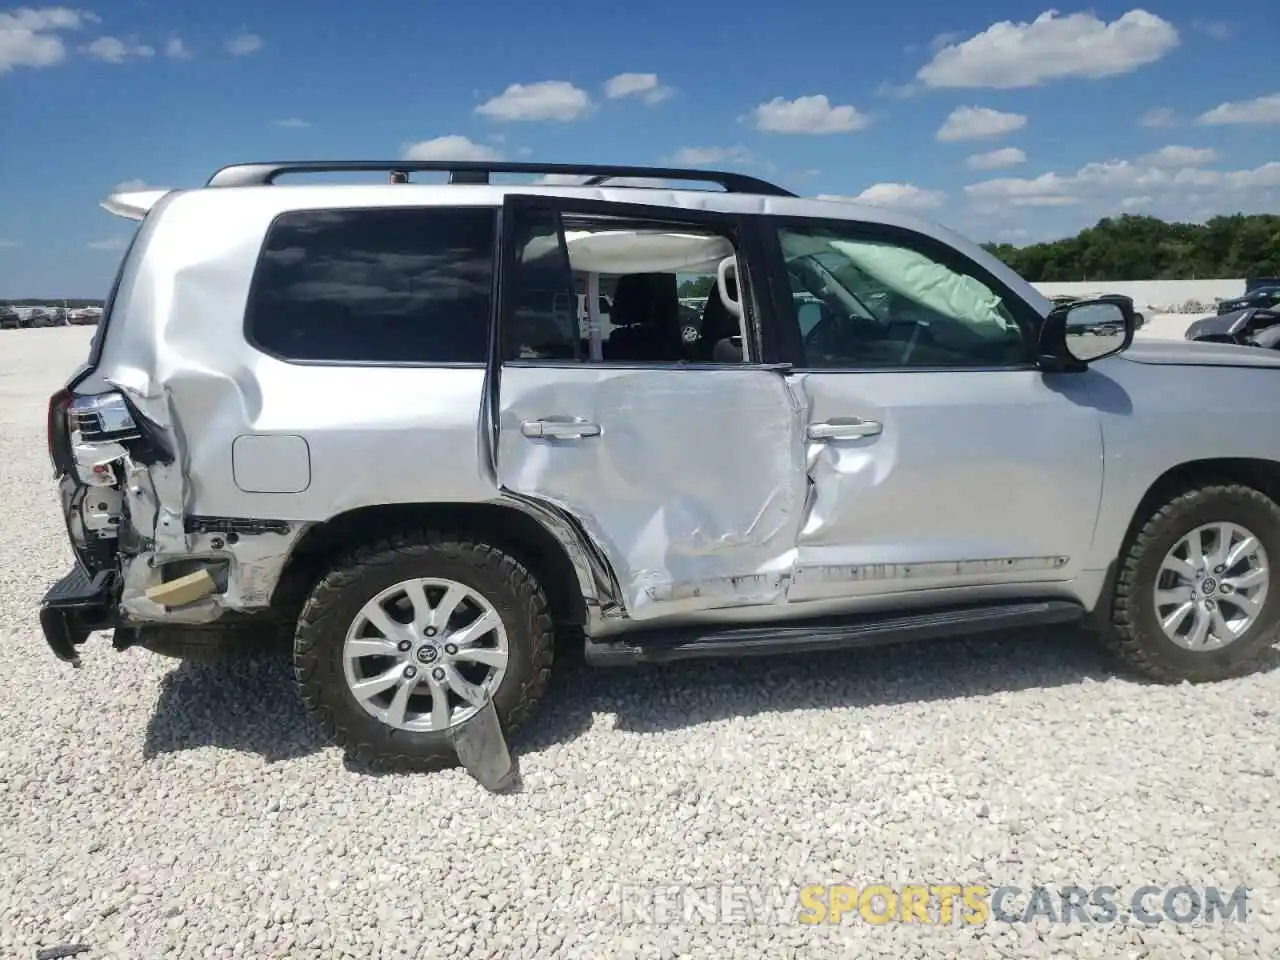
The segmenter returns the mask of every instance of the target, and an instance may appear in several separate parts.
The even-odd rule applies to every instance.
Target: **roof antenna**
[[[408,172],[404,170],[391,170],[389,178],[390,184],[409,184],[409,179]]]

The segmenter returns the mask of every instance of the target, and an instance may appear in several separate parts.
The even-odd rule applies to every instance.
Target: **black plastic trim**
[[[794,194],[768,181],[738,173],[692,169],[600,164],[552,164],[532,162],[464,161],[345,160],[341,161],[275,161],[232,164],[217,170],[205,185],[211,187],[272,185],[282,174],[301,173],[383,172],[445,172],[457,182],[488,183],[490,174],[499,173],[572,175],[612,178],[639,177],[719,184],[726,192],[790,197]]]
[[[270,519],[261,519],[205,516],[188,516],[183,523],[185,532],[194,534],[255,535],[270,533],[283,535],[290,532],[292,525],[289,521]]]
[[[946,608],[906,614],[900,612],[857,617],[828,618],[734,627],[654,628],[653,633],[631,634],[616,640],[586,640],[586,661],[595,666],[621,666],[692,659],[771,655],[898,643],[958,636],[989,631],[1078,622],[1086,614],[1081,604],[1063,600],[1040,600]]]

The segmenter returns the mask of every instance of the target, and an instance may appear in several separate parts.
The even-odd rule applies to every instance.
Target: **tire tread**
[[[1145,677],[1161,683],[1206,682],[1247,674],[1257,669],[1267,654],[1270,644],[1266,642],[1252,644],[1249,653],[1226,668],[1190,672],[1176,667],[1143,637],[1139,621],[1138,606],[1143,589],[1139,567],[1154,543],[1185,516],[1208,500],[1217,499],[1242,500],[1253,503],[1270,512],[1280,521],[1280,506],[1260,491],[1239,483],[1216,483],[1185,490],[1168,501],[1145,521],[1121,557],[1111,610],[1111,629],[1101,633],[1104,645],[1126,665]]]
[[[498,548],[454,532],[429,528],[392,534],[353,549],[319,580],[302,608],[294,640],[294,673],[304,703],[317,719],[325,736],[362,764],[394,772],[417,772],[444,769],[458,765],[455,753],[448,747],[404,753],[391,751],[367,738],[344,720],[329,698],[333,694],[314,678],[322,655],[318,647],[326,637],[343,636],[348,625],[333,622],[335,607],[359,577],[375,569],[406,561],[429,561],[438,558],[464,562],[497,573],[511,586],[528,624],[533,625],[529,655],[532,664],[502,722],[507,735],[520,728],[547,687],[554,654],[553,627],[544,590],[524,565]]]

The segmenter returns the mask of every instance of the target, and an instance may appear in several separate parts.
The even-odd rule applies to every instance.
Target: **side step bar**
[[[949,637],[992,631],[1069,623],[1081,620],[1086,612],[1078,603],[1060,600],[974,605],[910,614],[884,614],[726,628],[718,625],[629,634],[624,639],[586,640],[585,661],[594,666],[623,666],[701,658],[734,657],[820,651]]]
[[[114,571],[104,570],[92,576],[77,564],[72,570],[51,587],[42,600],[40,611],[40,623],[47,643],[57,658],[76,666],[80,665],[77,647],[85,642],[90,632],[110,626],[112,622],[112,600],[115,577]]]

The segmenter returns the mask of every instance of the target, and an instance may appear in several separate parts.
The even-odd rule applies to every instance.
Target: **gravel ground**
[[[0,476],[6,495],[0,535],[0,956],[30,958],[37,948],[74,941],[90,945],[85,957],[575,957],[1127,957],[1220,958],[1280,956],[1280,835],[1276,832],[1280,669],[1216,686],[1153,687],[1115,676],[1107,660],[1075,635],[1003,638],[812,657],[615,672],[561,670],[532,726],[516,740],[526,787],[516,796],[489,796],[459,770],[424,776],[375,776],[349,768],[306,719],[283,661],[268,657],[222,666],[185,664],[133,650],[118,655],[96,636],[75,673],[45,648],[34,615],[42,592],[70,561],[45,464],[44,399],[84,355],[88,330],[0,332]],[[1094,923],[872,924],[852,913],[843,924],[802,925],[784,901],[772,915],[761,898],[812,883],[1115,886],[1122,905],[1140,885],[1252,888],[1247,920],[1188,924]],[[720,884],[739,898],[712,910],[644,910],[643,888],[690,884],[705,909]]]

